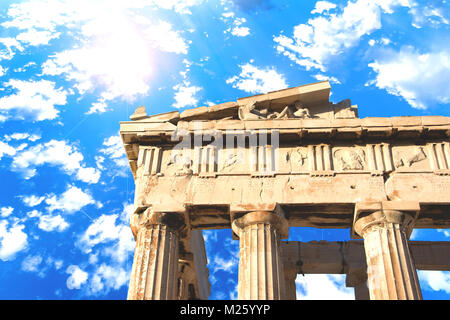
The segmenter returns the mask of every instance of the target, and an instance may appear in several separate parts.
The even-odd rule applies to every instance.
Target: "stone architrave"
[[[408,244],[408,238],[412,230],[416,214],[420,210],[419,203],[398,202],[398,203],[383,202],[371,204],[357,204],[356,211],[354,230],[364,238],[364,244],[367,262],[367,274],[369,291],[371,300],[421,300],[422,296],[415,266]]]
[[[128,300],[172,300],[177,299],[179,237],[178,232],[184,225],[184,214],[176,213],[153,212],[151,208],[147,208],[143,213],[138,214],[134,213],[131,219],[131,229],[136,240],[136,244],[128,296]]]
[[[232,225],[233,231],[238,235],[240,242],[238,289],[238,300],[280,300],[285,298],[285,280],[284,271],[281,254],[280,239],[288,238],[288,226],[281,209],[274,211],[255,211],[249,212],[238,218],[233,220]]]

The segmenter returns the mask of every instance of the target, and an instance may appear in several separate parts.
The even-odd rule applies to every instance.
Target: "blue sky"
[[[128,227],[134,193],[134,183],[118,133],[120,121],[126,121],[138,105],[145,105],[149,114],[153,114],[231,101],[247,96],[329,79],[332,87],[330,100],[336,102],[349,98],[358,105],[360,117],[378,117],[436,115],[450,116],[450,5],[447,1],[387,0],[318,1],[258,0],[130,0],[126,1],[98,0],[29,0],[15,1],[1,0],[0,5],[0,182],[0,299],[126,299],[135,242]],[[236,299],[238,242],[231,239],[231,230],[205,231],[213,299]],[[298,298],[353,299],[352,289],[345,288],[345,277],[329,275],[297,277]],[[450,272],[418,272],[425,299],[450,299]],[[291,229],[289,241],[349,240],[349,230]],[[411,237],[415,240],[450,240],[450,230],[416,230]]]

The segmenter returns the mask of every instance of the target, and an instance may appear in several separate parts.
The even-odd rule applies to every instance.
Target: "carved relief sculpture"
[[[183,154],[177,153],[172,155],[168,163],[167,164],[168,169],[173,168],[174,170],[174,175],[176,176],[191,175],[193,174],[192,165],[192,161],[190,157],[190,156]]]
[[[258,110],[256,107],[256,103],[254,102],[239,107],[238,114],[240,120],[253,120],[266,119],[267,117],[267,109],[262,110]]]
[[[230,153],[228,153],[225,158],[221,169],[222,172],[229,172],[233,171],[234,167],[235,167],[239,160],[239,158],[238,154]]]
[[[299,148],[291,150],[287,153],[286,154],[286,159],[290,164],[291,172],[295,171],[299,171],[302,166],[306,163],[307,155],[302,153],[300,148]]]
[[[419,162],[426,159],[427,157],[423,149],[423,147],[417,147],[415,152],[411,155],[400,156],[399,157],[397,153],[398,160],[394,163],[396,168],[402,167],[406,165],[410,168],[414,163]]]
[[[280,113],[276,112],[275,112],[267,117],[270,119],[274,119],[293,118],[311,118],[309,111],[309,109],[303,106],[303,105],[300,101],[296,101],[293,106],[286,106]]]
[[[240,106],[238,111],[239,119],[244,120],[249,120],[272,119],[280,119],[299,118],[301,119],[312,118],[308,108],[304,107],[300,101],[297,101],[292,105],[285,106],[281,112],[275,112],[269,113],[269,110],[266,108],[258,108],[255,102]]]
[[[353,150],[349,149],[337,149],[334,153],[334,158],[337,162],[338,166],[341,170],[363,170],[365,166],[365,152],[361,149],[357,149]]]

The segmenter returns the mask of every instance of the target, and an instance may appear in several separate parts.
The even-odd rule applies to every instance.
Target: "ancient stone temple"
[[[450,228],[450,118],[438,116],[375,118],[359,118],[357,106],[346,100],[336,103],[329,102],[330,84],[325,81],[244,98],[217,105],[148,116],[144,107],[139,107],[131,117],[131,121],[121,122],[120,131],[135,181],[135,210],[131,218],[131,228],[137,243],[127,299],[209,299],[210,288],[202,230],[230,228],[239,247],[238,299],[295,299],[295,279],[297,275],[310,273],[345,274],[347,287],[355,287],[355,299],[422,299],[417,270],[450,270],[450,245],[445,242],[408,241],[413,228]],[[353,240],[345,242],[286,242],[292,227],[347,228]]]

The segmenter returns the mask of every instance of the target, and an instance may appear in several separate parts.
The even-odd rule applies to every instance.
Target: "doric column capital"
[[[182,227],[186,225],[185,217],[184,213],[180,212],[156,212],[150,207],[141,213],[132,213],[130,220],[130,226],[135,239],[140,228],[147,228],[153,225],[164,225],[173,231],[177,232],[182,229]]]
[[[238,218],[237,218],[232,221],[232,229],[239,238],[242,231],[247,227],[256,224],[268,224],[275,228],[280,234],[280,238],[283,239],[287,238],[289,233],[289,226],[287,221],[281,211],[274,212],[270,211],[251,211]]]
[[[382,210],[380,211],[376,211],[372,213],[362,217],[360,216],[355,223],[354,226],[355,231],[361,236],[364,237],[365,233],[371,231],[375,227],[388,227],[388,224],[395,224],[400,226],[398,227],[408,235],[412,229],[415,219],[414,215],[410,212],[406,212],[393,210]]]
[[[390,225],[397,225],[403,231],[404,231],[408,238],[412,231],[417,215],[420,210],[420,206],[418,202],[400,201],[382,201],[378,202],[357,203],[355,207],[355,212],[352,231],[357,235],[364,237],[364,234],[369,231],[379,227],[387,227]]]

